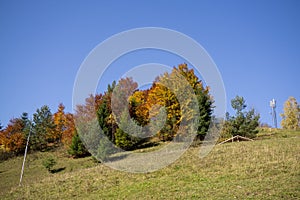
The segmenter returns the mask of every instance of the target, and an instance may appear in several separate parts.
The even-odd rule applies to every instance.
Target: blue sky
[[[248,106],[256,109],[261,115],[262,122],[271,124],[269,101],[274,98],[278,101],[277,113],[282,112],[283,103],[290,96],[294,96],[299,102],[300,98],[299,86],[300,62],[300,1],[251,1],[158,1],[59,1],[55,0],[47,1],[12,1],[0,0],[0,86],[1,90],[0,107],[0,122],[5,125],[11,118],[20,116],[22,112],[34,113],[36,109],[46,104],[55,112],[59,103],[63,101],[67,111],[72,112],[72,90],[77,71],[84,59],[92,49],[102,41],[115,34],[129,29],[143,27],[162,27],[172,29],[183,33],[193,38],[205,48],[217,65],[222,76],[226,88],[228,111],[233,112],[230,108],[230,100],[237,95],[243,96]],[[120,59],[116,64],[105,80],[110,81],[117,78],[123,73],[120,65],[130,67],[147,62],[160,62],[173,66],[182,61],[175,56],[167,56],[145,51],[136,55],[129,59]],[[100,83],[99,90],[106,87],[107,83]],[[278,123],[282,118],[278,117]]]

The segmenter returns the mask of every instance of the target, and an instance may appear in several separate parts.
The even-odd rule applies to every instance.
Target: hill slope
[[[68,199],[72,198],[79,199],[198,199],[293,199],[300,198],[300,171],[299,167],[300,155],[300,132],[292,133],[282,133],[251,142],[240,142],[217,145],[209,155],[201,160],[198,156],[199,148],[190,148],[181,158],[171,165],[161,170],[152,173],[140,174],[135,174],[117,171],[100,164],[96,164],[91,158],[73,159],[66,158],[62,155],[57,167],[62,169],[60,173],[50,174],[41,166],[41,160],[47,153],[39,153],[37,157],[30,165],[25,174],[23,186],[17,187],[21,158],[13,159],[0,163],[1,199]],[[11,182],[14,182],[14,187],[10,188]]]

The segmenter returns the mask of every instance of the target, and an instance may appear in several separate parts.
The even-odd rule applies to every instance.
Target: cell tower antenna
[[[271,112],[273,124],[274,127],[277,128],[277,122],[276,109],[275,111],[276,105],[276,100],[273,98],[270,102]]]

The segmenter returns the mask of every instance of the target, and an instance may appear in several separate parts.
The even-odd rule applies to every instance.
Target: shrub
[[[44,159],[42,163],[45,168],[50,172],[52,171],[52,166],[53,168],[55,164],[56,166],[56,162],[54,158],[50,157],[46,158],[45,161]]]

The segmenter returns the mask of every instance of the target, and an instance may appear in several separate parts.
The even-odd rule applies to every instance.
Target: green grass
[[[27,155],[22,183],[22,185],[29,185],[36,182],[48,177],[55,176],[59,174],[66,173],[95,166],[97,165],[91,157],[79,159],[73,159],[69,158],[64,149],[60,149],[54,152],[39,152]],[[19,185],[20,176],[23,159],[23,155],[0,163],[0,200],[2,195],[6,194],[10,189]],[[47,169],[42,164],[43,160],[50,156],[53,157],[58,163],[53,167],[54,171],[57,170],[58,172],[54,174],[49,173]]]
[[[199,158],[199,147],[191,148],[179,159],[171,165],[156,172],[136,174],[117,171],[100,164],[96,164],[91,158],[75,159],[68,158],[61,151],[49,153],[39,153],[29,156],[29,166],[25,167],[24,182],[20,188],[18,184],[22,158],[16,158],[0,163],[0,199],[117,199],[300,199],[300,132],[275,130],[268,130],[260,132],[258,140],[250,142],[240,142],[217,145],[209,155],[202,159]],[[58,164],[53,168],[66,168],[55,174],[48,173],[41,163],[50,153],[58,157]]]

